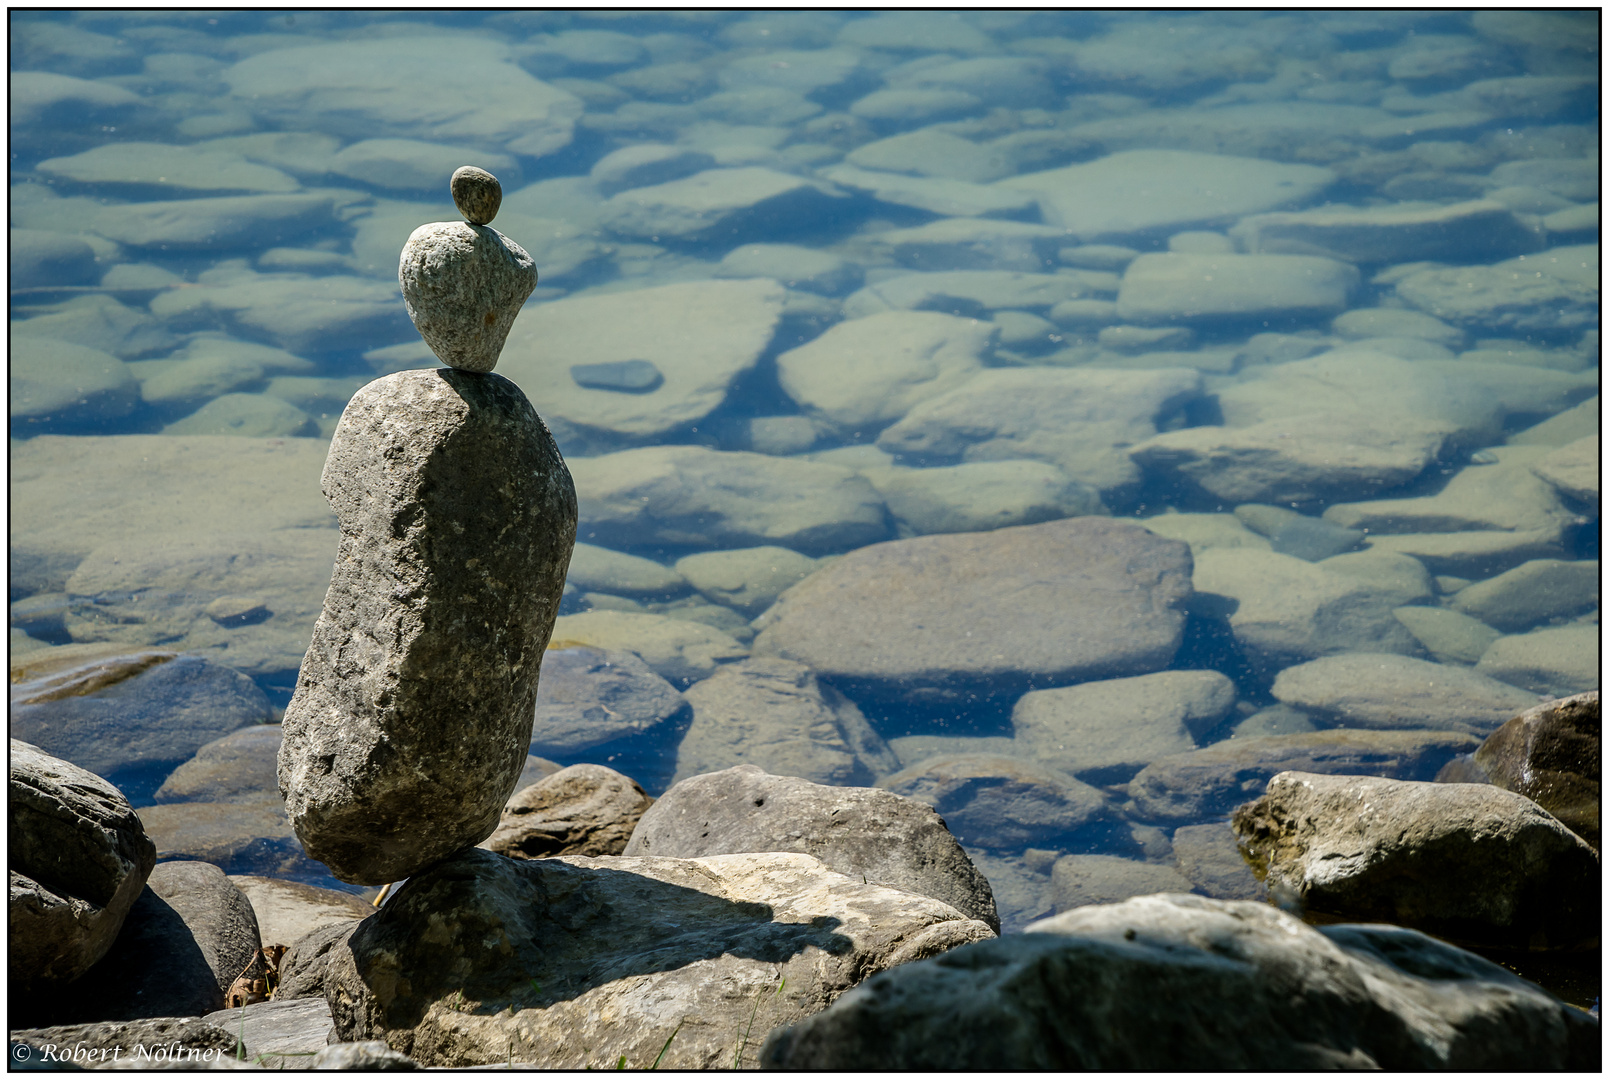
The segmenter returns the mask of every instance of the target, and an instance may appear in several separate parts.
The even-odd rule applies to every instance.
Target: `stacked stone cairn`
[[[499,182],[488,172],[467,165],[453,173],[450,190],[465,221],[427,223],[414,231],[402,252],[399,273],[407,313],[446,369],[405,371],[375,380],[352,397],[335,432],[322,476],[322,489],[339,519],[341,543],[329,588],[284,719],[278,773],[290,820],[305,850],[345,882],[373,885],[402,880],[490,836],[526,762],[541,660],[556,618],[576,531],[577,503],[571,478],[552,436],[523,393],[511,381],[492,373],[513,321],[537,284],[537,269],[524,249],[489,225],[501,202]]]

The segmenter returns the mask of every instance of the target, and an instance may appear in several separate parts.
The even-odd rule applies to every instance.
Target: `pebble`
[[[489,225],[495,217],[502,202],[502,188],[497,178],[485,170],[474,166],[464,165],[455,170],[450,179],[450,190],[454,203],[470,225]]]

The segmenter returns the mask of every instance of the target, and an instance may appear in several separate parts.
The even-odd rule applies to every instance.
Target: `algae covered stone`
[[[334,436],[322,486],[340,521],[342,537],[332,582],[285,719],[279,778],[292,822],[306,849],[344,880],[371,885],[398,880],[491,833],[523,767],[531,733],[540,660],[553,628],[576,527],[574,487],[554,442],[522,393],[502,377],[434,370],[397,373],[369,384],[352,399]]]

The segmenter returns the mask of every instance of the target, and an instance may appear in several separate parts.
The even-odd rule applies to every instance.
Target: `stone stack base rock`
[[[541,659],[556,617],[576,529],[577,504],[570,475],[549,432],[519,388],[501,376],[449,370],[407,371],[373,381],[352,397],[333,438],[321,483],[339,519],[342,538],[330,586],[284,720],[278,779],[295,832],[309,854],[346,882],[375,885],[400,880],[490,835],[526,761]]]

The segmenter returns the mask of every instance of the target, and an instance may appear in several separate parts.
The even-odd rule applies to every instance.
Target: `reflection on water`
[[[30,728],[45,748],[123,779],[167,851],[332,885],[276,818],[271,744],[196,751],[289,695],[335,552],[334,521],[318,492],[324,449],[350,394],[375,375],[434,364],[399,301],[396,256],[416,225],[453,217],[446,177],[471,162],[502,178],[500,228],[534,255],[542,276],[497,369],[523,387],[560,441],[582,497],[581,535],[555,644],[634,653],[609,668],[595,651],[568,654],[532,751],[553,761],[614,763],[649,786],[743,761],[829,783],[882,783],[936,802],[993,883],[1008,930],[1062,906],[1165,888],[1255,895],[1221,821],[1267,777],[1272,744],[1299,768],[1349,772],[1346,754],[1303,750],[1329,728],[1401,742],[1394,776],[1424,780],[1528,703],[1598,686],[1598,34],[1596,13],[877,13],[793,12],[22,13],[12,21],[11,651],[36,680],[110,665],[125,702],[89,697],[73,724]],[[1005,527],[1096,516],[1136,522],[1192,553],[1119,528],[1113,565],[1078,565],[1079,596],[1101,596],[1140,559],[1182,589],[1143,618],[1114,602],[1046,604]],[[895,574],[867,545],[924,538],[952,555],[952,577]],[[206,678],[176,679],[138,653],[152,647],[206,657]],[[607,677],[611,721],[577,721]],[[803,662],[782,695],[776,660]],[[1044,658],[1076,638],[1079,663]]]

